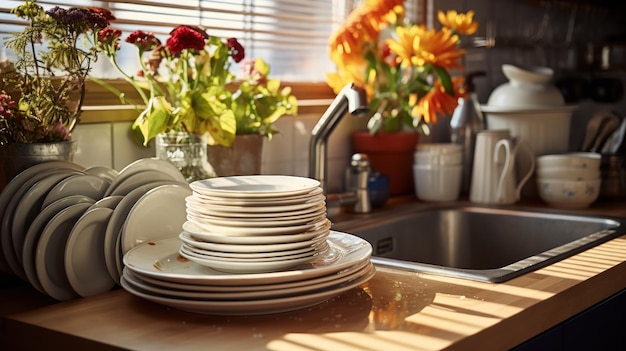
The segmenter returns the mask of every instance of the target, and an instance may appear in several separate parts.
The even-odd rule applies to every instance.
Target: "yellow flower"
[[[440,23],[444,26],[449,28],[461,34],[469,35],[473,34],[477,31],[478,27],[478,22],[473,22],[474,11],[468,11],[466,14],[458,13],[454,9],[444,14],[441,10],[438,13],[438,19]]]
[[[448,69],[461,67],[460,60],[466,51],[456,47],[459,40],[457,35],[452,33],[448,28],[442,28],[441,32],[433,29],[427,30],[425,26],[421,25],[414,25],[409,27],[396,27],[396,33],[399,40],[389,39],[387,40],[390,50],[398,55],[402,61],[401,63],[403,67],[415,66],[422,67],[429,63],[442,68]]]
[[[413,111],[414,115],[422,116],[424,122],[436,124],[437,120],[437,115],[451,115],[454,111],[458,103],[458,98],[464,95],[462,89],[464,78],[462,77],[453,78],[454,95],[448,94],[438,80],[435,83],[432,89],[418,102]]]

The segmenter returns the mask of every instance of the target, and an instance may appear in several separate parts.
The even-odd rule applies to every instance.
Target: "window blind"
[[[334,67],[328,56],[328,37],[340,25],[351,10],[360,1],[346,0],[132,0],[128,1],[62,0],[52,1],[42,0],[37,2],[47,9],[57,5],[64,7],[79,6],[96,6],[110,9],[117,19],[112,25],[123,31],[123,39],[131,32],[139,29],[152,32],[164,42],[170,31],[179,24],[198,25],[205,27],[210,35],[237,38],[244,47],[248,58],[260,57],[270,63],[272,76],[291,82],[324,82],[326,72],[334,71]],[[10,13],[11,9],[23,3],[15,0],[1,0],[0,5],[0,45],[9,33],[20,31],[25,23]],[[134,46],[123,43],[119,56],[120,63],[129,73],[139,68]],[[117,78],[120,74],[105,60],[100,60],[93,73],[102,78]],[[409,0],[406,13],[413,15],[417,13],[417,0]],[[11,55],[2,46],[1,59]]]

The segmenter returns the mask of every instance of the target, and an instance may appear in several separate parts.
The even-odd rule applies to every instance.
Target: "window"
[[[334,67],[328,56],[327,41],[329,36],[340,24],[359,0],[132,0],[128,1],[62,0],[41,0],[37,2],[47,9],[57,5],[65,7],[76,6],[96,6],[110,9],[117,18],[113,26],[124,31],[123,37],[138,29],[152,31],[163,41],[177,24],[199,25],[206,27],[208,33],[222,37],[237,37],[246,50],[246,58],[261,57],[271,65],[271,75],[285,82],[295,83],[294,90],[305,85],[308,95],[314,85],[313,98],[321,98],[315,92],[328,95],[330,91],[325,85],[325,72],[333,71]],[[23,2],[14,0],[1,0],[0,5],[0,45],[10,32],[20,31],[24,24],[9,11]],[[137,69],[136,49],[130,45],[122,45],[120,62],[129,73]],[[120,75],[104,58],[98,64],[93,74],[102,78],[113,79]],[[407,13],[414,19],[421,0],[407,0]],[[12,54],[5,51],[2,44],[1,59]]]

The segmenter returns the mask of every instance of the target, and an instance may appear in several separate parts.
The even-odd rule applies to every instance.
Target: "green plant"
[[[269,67],[261,58],[244,63],[245,74],[238,87],[235,82],[235,76],[230,70],[233,61],[238,64],[244,57],[244,49],[235,38],[224,39],[209,35],[199,27],[182,25],[173,29],[164,45],[151,33],[139,31],[130,34],[124,41],[136,45],[141,68],[136,77],[123,71],[117,61],[121,31],[109,27],[101,32],[99,38],[101,46],[113,64],[133,86],[142,98],[143,105],[127,100],[124,94],[101,80],[97,81],[119,96],[121,103],[136,105],[142,111],[131,127],[138,140],[145,145],[158,134],[171,131],[185,131],[202,135],[208,133],[207,143],[231,146],[236,134],[257,133],[269,136],[276,132],[271,125],[283,115],[297,113],[297,99],[292,95],[290,87],[280,88],[280,81],[268,79]]]
[[[26,2],[10,11],[15,15],[30,22],[22,32],[14,33],[5,41],[5,45],[17,58],[15,63],[7,60],[0,64],[1,83],[0,102],[0,144],[46,142],[69,140],[73,129],[79,119],[85,90],[85,82],[98,56],[97,33],[108,25],[113,16],[104,9],[75,7],[67,9],[56,7],[46,11],[35,0]]]

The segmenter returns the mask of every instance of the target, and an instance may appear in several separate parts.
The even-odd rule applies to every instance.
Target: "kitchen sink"
[[[414,206],[382,216],[373,215],[346,225],[344,230],[364,238],[372,244],[374,251],[372,260],[375,264],[419,272],[424,272],[479,281],[502,282],[553,263],[626,233],[624,219],[603,216],[585,215],[528,209],[493,208],[467,205],[469,206]],[[340,224],[336,230],[344,228]]]

